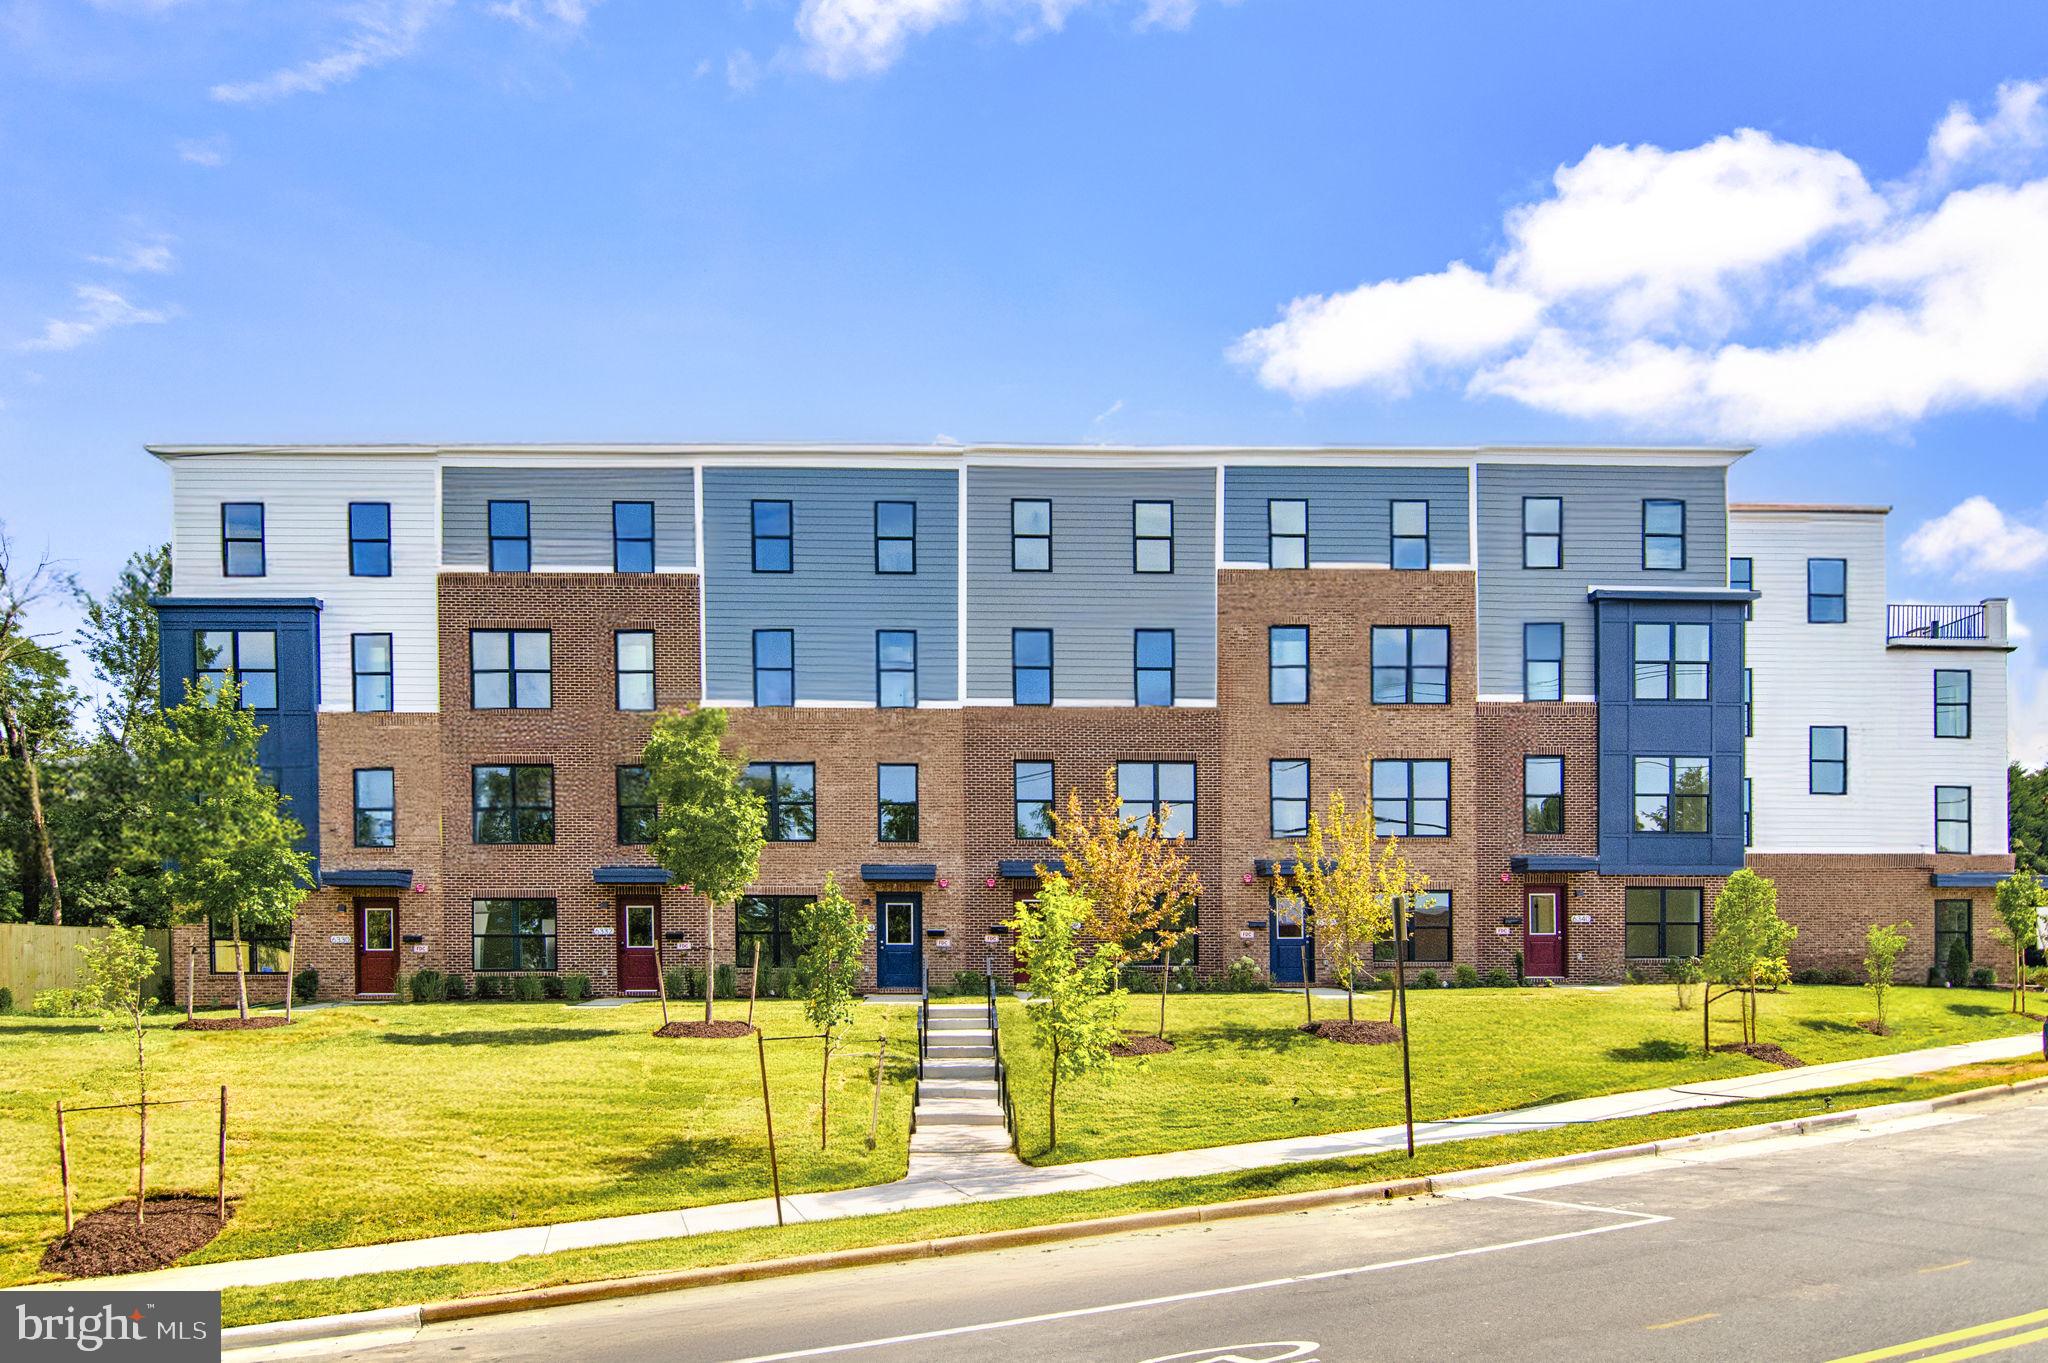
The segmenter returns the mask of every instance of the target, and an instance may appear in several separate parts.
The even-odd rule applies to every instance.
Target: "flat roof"
[[[1893,508],[1887,505],[1768,502],[1730,502],[1727,509],[1731,513],[1766,513],[1860,515],[1888,515]]]
[[[910,457],[952,459],[970,457],[1157,458],[1419,458],[1505,461],[1583,459],[1592,461],[1677,460],[1729,463],[1753,451],[1754,446],[1716,446],[1489,444],[1459,446],[1107,444],[985,442],[778,442],[600,443],[152,443],[143,448],[162,460],[215,456],[476,456],[551,457],[662,456],[730,459],[812,457]]]

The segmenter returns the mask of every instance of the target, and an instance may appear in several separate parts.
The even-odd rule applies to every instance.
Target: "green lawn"
[[[705,1204],[769,1193],[754,1041],[656,1040],[653,1004],[586,1010],[554,1004],[429,1004],[339,1008],[306,1013],[289,1029],[234,1033],[171,1032],[172,1015],[153,1021],[148,1039],[154,1095],[207,1097],[207,1104],[161,1109],[152,1117],[152,1191],[213,1190],[218,1085],[231,1086],[229,1191],[240,1207],[228,1229],[189,1263]],[[62,1231],[53,1106],[133,1099],[132,1037],[81,1021],[0,1016],[0,1287],[34,1278],[43,1248]],[[904,1174],[915,1055],[913,1008],[865,1006],[835,1062],[830,1152],[818,1151],[819,1043],[787,1040],[767,1048],[785,1192],[884,1183]],[[85,1212],[133,1193],[134,1113],[79,1113],[69,1121],[76,1203]],[[877,1151],[866,1151],[876,1037],[886,1024],[890,1043]],[[758,1017],[770,1037],[808,1032],[796,1003],[762,1002]]]
[[[1169,999],[1170,1054],[1115,1061],[1110,1074],[1061,1085],[1058,1148],[1048,1153],[1045,1057],[1033,1045],[1019,1002],[1003,1001],[1002,1038],[1025,1158],[1036,1163],[1058,1163],[1373,1127],[1401,1120],[1400,1050],[1395,1046],[1353,1046],[1318,1039],[1296,1030],[1305,1016],[1300,993],[1202,996]],[[1738,1054],[1701,1055],[1701,1013],[1677,1011],[1669,985],[1610,989],[1420,989],[1408,995],[1417,1120],[1473,1115],[1551,1101],[1759,1072],[1771,1066]],[[1890,997],[1892,1035],[1880,1039],[1855,1024],[1871,1015],[1869,992],[1857,987],[1799,986],[1762,999],[1759,1036],[1811,1064],[2037,1030],[2040,1022],[2010,1015],[2003,992],[1899,988]],[[1131,998],[1126,1025],[1149,1033],[1156,1024],[1157,997]],[[1739,1039],[1733,999],[1716,1005],[1716,1043]],[[1360,995],[1360,1018],[1385,1018],[1387,995]],[[1344,1002],[1317,998],[1317,1018],[1342,1018]]]

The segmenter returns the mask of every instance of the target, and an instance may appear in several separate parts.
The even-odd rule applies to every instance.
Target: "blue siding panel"
[[[613,501],[642,501],[654,503],[656,569],[665,573],[695,568],[694,468],[690,467],[457,467],[443,470],[443,562],[451,567],[483,568],[488,566],[487,506],[492,499],[529,502],[532,564],[535,569],[610,569],[613,563]]]
[[[1387,564],[1390,560],[1392,500],[1428,500],[1431,564],[1436,566],[1469,565],[1469,483],[1467,469],[1365,466],[1279,466],[1245,465],[1226,468],[1224,556],[1227,562],[1264,564],[1267,560],[1268,499],[1308,499],[1310,562]]]

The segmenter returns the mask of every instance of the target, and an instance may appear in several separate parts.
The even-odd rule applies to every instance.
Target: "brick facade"
[[[1908,983],[1922,983],[1934,964],[1934,907],[1937,900],[1969,900],[1972,907],[1972,962],[1993,968],[2003,980],[2011,975],[2010,954],[1996,943],[1993,888],[1935,888],[1931,883],[1931,873],[1967,871],[2011,872],[2014,859],[2009,855],[1860,854],[1751,854],[1749,865],[1777,883],[1781,916],[1801,930],[1790,951],[1793,969],[1845,969],[1861,973],[1866,927],[1876,923],[1905,923],[1910,941],[1897,966],[1897,978]]]

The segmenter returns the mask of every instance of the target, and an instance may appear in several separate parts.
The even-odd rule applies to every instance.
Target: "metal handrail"
[[[1914,639],[1952,639],[1979,640],[1987,638],[1986,608],[1980,603],[1959,605],[1891,604],[1887,607],[1887,640]]]
[[[921,975],[918,1026],[919,1059],[918,1076],[920,1081],[924,1076],[928,1044],[930,999],[929,990],[929,965],[921,965]]]
[[[1005,1132],[1010,1135],[1013,1150],[1016,1142],[1016,1128],[1013,1108],[1007,1084],[1007,1068],[1002,1056],[1001,1050],[996,992],[992,972],[985,979],[987,1018],[994,1064],[994,1073]]]

